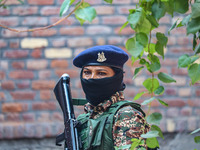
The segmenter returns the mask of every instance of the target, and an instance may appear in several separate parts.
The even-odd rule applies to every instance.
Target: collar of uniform
[[[124,100],[124,96],[123,91],[119,91],[121,92],[115,92],[117,93],[113,94],[109,100],[105,100],[105,101],[101,103],[96,106],[94,106],[89,103],[85,104],[84,109],[84,110],[86,113],[90,113],[90,118],[94,118],[94,116],[98,114],[102,114],[102,112],[106,111],[111,105],[117,102],[122,101]]]

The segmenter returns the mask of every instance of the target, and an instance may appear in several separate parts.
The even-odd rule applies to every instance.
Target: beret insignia
[[[98,60],[98,62],[102,62],[106,61],[106,58],[103,52],[101,54],[99,51],[98,56],[97,62]]]

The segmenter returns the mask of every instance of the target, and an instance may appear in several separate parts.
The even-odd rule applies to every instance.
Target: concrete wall
[[[120,27],[127,21],[128,9],[136,8],[137,0],[114,0],[113,5],[109,5],[100,0],[86,0],[96,8],[98,16],[92,23],[86,23],[81,27],[76,19],[72,16],[57,26],[47,30],[32,32],[14,33],[6,29],[0,28],[0,121],[0,139],[35,138],[50,137],[54,137],[63,130],[62,114],[52,91],[59,77],[64,73],[68,73],[71,78],[71,84],[72,94],[74,98],[84,97],[79,80],[79,70],[72,65],[72,60],[78,53],[86,48],[96,45],[111,44],[119,46],[125,50],[125,42],[127,38],[132,36],[134,33],[128,26],[119,34]],[[162,67],[161,71],[168,73],[178,81],[172,84],[164,84],[165,88],[165,92],[160,98],[170,104],[168,108],[164,107],[155,101],[152,105],[152,112],[161,112],[163,116],[161,127],[164,132],[175,132],[190,131],[200,127],[200,101],[200,93],[199,84],[190,87],[190,79],[188,78],[186,69],[178,69],[177,64],[178,57],[185,53],[192,54],[192,38],[184,36],[187,34],[185,28],[181,28],[172,31],[168,43],[165,60],[161,60]],[[25,29],[45,26],[55,23],[59,18],[59,10],[62,0],[25,0],[23,5],[19,4],[17,0],[8,0],[9,9],[0,9],[0,23],[16,29]],[[134,80],[132,80],[134,69],[140,65],[136,62],[135,66],[131,66],[131,59],[125,64],[125,82],[127,86],[125,93],[126,99],[132,100],[135,94],[144,90],[142,82],[147,78],[151,75],[145,70]],[[174,21],[169,15],[160,20],[160,27],[152,32],[153,36],[158,31],[164,32],[167,35],[168,30]],[[82,112],[82,107],[75,107],[77,115]],[[146,95],[136,102],[141,103],[143,99],[148,99],[150,95]],[[147,107],[143,107],[145,111]]]

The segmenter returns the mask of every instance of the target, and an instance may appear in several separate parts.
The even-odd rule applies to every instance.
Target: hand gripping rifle
[[[61,143],[64,139],[65,141],[65,146],[64,150],[79,150],[80,146],[81,148],[80,143],[78,137],[76,125],[77,125],[77,122],[75,118],[74,112],[71,95],[70,86],[70,78],[68,74],[63,74],[56,85],[54,89],[54,93],[59,104],[62,110],[64,118],[64,123],[65,127],[64,132],[56,137],[56,145],[61,146],[60,141]]]

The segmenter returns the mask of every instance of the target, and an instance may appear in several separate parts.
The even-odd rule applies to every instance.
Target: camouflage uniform
[[[132,143],[131,139],[135,138],[140,139],[142,144],[135,149],[136,150],[143,150],[147,149],[146,142],[145,144],[145,139],[141,138],[140,135],[149,131],[150,127],[146,122],[142,113],[135,109],[130,106],[125,106],[118,111],[114,117],[113,129],[112,134],[113,132],[113,136],[114,146],[115,146],[119,147],[125,145],[131,145]],[[113,104],[119,101],[123,101],[124,99],[123,92],[117,92],[117,93],[113,95],[110,99],[105,101],[101,103],[95,107],[88,103],[85,105],[84,110],[86,113],[90,113],[90,118],[92,119],[96,119]]]

